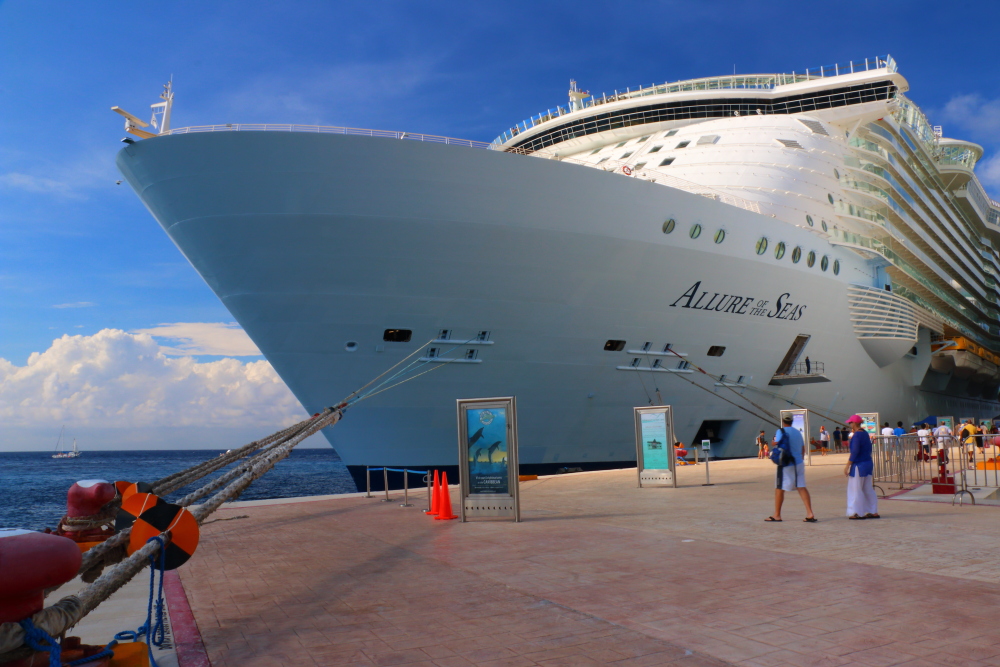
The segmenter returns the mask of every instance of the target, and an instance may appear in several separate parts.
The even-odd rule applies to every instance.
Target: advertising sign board
[[[461,399],[457,401],[458,421],[458,440],[461,499],[461,521],[466,521],[467,517],[508,517],[520,522],[516,414],[516,405],[514,397],[479,399]]]
[[[654,407],[634,407],[638,484],[640,488],[644,486],[676,486],[674,442],[672,414],[671,406],[658,406]]]
[[[937,423],[939,428],[943,425],[948,427],[952,434],[955,434],[955,429],[954,418],[951,416],[937,416]]]
[[[809,411],[806,409],[793,409],[789,410],[780,410],[779,420],[783,424],[783,420],[786,414],[792,415],[792,427],[799,431],[803,439],[805,460],[808,465],[811,465],[811,451],[809,433]]]
[[[862,419],[861,427],[871,436],[875,436],[880,435],[881,425],[880,427],[879,413],[857,413]]]

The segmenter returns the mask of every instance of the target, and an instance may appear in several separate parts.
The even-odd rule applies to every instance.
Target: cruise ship
[[[807,408],[813,432],[858,412],[877,412],[883,421],[910,423],[932,414],[987,420],[1000,414],[1000,290],[1000,205],[988,196],[973,171],[984,150],[974,143],[945,137],[905,95],[910,87],[889,55],[787,73],[720,76],[591,95],[571,82],[568,102],[520,122],[489,143],[402,132],[291,125],[170,126],[171,89],[154,106],[154,127],[121,110],[132,138],[117,156],[118,168],[153,215],[310,413],[333,405],[392,368],[327,436],[362,488],[365,466],[457,469],[456,399],[516,395],[522,473],[631,466],[635,460],[633,406],[673,405],[675,438],[685,443],[711,440],[713,456],[751,455],[758,430],[772,428],[781,409]]]

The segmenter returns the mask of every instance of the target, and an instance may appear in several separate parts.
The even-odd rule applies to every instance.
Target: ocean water
[[[223,452],[208,450],[161,451],[86,451],[77,459],[53,459],[50,452],[26,452],[0,453],[0,526],[41,530],[48,526],[54,528],[65,513],[67,491],[75,481],[87,479],[123,480],[151,482],[214,457]],[[250,500],[356,492],[356,487],[347,469],[332,448],[295,450],[261,478],[252,483],[239,499]],[[176,500],[230,468],[226,468],[168,496],[167,500]]]

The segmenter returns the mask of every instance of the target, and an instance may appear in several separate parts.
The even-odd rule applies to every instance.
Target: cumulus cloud
[[[991,196],[995,199],[1000,200],[1000,153],[996,153],[990,157],[982,160],[976,166],[976,174],[982,183],[990,192]]]
[[[75,302],[59,304],[53,305],[52,307],[57,309],[76,308],[83,308],[95,306],[96,304],[92,302],[84,301],[79,302]]]
[[[289,425],[305,417],[304,410],[266,360],[243,363],[233,358],[201,363],[190,357],[172,358],[165,355],[151,335],[105,329],[91,336],[64,336],[55,340],[47,351],[32,354],[22,367],[0,357],[0,422],[11,427],[31,427],[65,423],[89,427],[118,428],[176,427],[235,427]]]
[[[1000,99],[986,100],[980,94],[957,95],[950,99],[942,111],[942,119],[948,123],[953,123],[972,133],[974,137],[995,140],[996,135],[1000,132]]]
[[[227,356],[260,356],[261,352],[241,327],[236,323],[164,323],[152,328],[133,330],[134,334],[147,334],[154,337],[173,341],[172,346],[161,346],[160,351],[166,355],[179,356],[202,355]]]

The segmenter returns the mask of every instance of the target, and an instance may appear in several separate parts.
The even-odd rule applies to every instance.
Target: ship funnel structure
[[[856,336],[870,358],[880,367],[885,367],[901,359],[917,342],[918,319],[914,306],[907,300],[888,291],[860,285],[851,285],[848,289],[848,297],[852,323]]]

